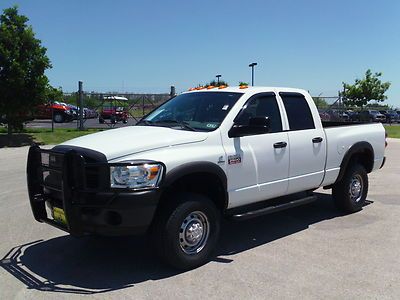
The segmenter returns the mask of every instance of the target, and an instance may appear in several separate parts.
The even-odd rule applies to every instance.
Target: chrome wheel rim
[[[180,246],[183,252],[189,255],[197,254],[203,249],[207,242],[209,235],[210,231],[210,227],[209,222],[207,216],[203,212],[199,211],[194,211],[187,216],[183,221],[180,228],[179,237]]]
[[[62,116],[60,114],[56,114],[55,116],[54,114],[54,118],[55,122],[61,122],[62,120]]]
[[[357,174],[353,176],[350,182],[349,190],[349,194],[352,201],[358,202],[360,201],[362,197],[363,187],[363,181],[362,177],[358,174]]]

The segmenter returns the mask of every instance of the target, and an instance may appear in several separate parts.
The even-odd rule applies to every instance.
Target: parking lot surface
[[[47,225],[34,222],[28,201],[25,174],[27,147],[0,149],[0,299],[70,299],[88,297],[100,299],[185,299],[216,299],[400,299],[400,140],[390,139],[386,153],[387,161],[384,168],[370,175],[370,190],[367,204],[361,211],[351,215],[342,215],[334,208],[329,191],[319,190],[319,200],[308,205],[243,222],[224,221],[216,258],[206,265],[188,272],[175,271],[159,263],[142,237],[116,238],[85,237],[77,239]]]

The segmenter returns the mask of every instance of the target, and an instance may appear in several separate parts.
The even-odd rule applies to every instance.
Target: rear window
[[[281,92],[280,95],[283,101],[287,115],[289,123],[290,130],[299,130],[314,129],[315,127],[311,111],[307,102],[303,94],[297,93],[291,93]]]

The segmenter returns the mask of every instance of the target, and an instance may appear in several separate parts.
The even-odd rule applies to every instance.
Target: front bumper
[[[33,215],[37,221],[44,222],[77,236],[88,234],[113,235],[141,234],[146,232],[151,223],[159,201],[160,191],[156,189],[140,191],[114,190],[109,187],[109,167],[104,156],[97,152],[95,163],[93,157],[88,157],[76,148],[64,149],[47,150],[41,149],[37,146],[32,146],[29,151],[27,166],[27,176],[29,197]],[[51,213],[54,207],[62,209],[65,215],[66,223],[55,220]],[[42,153],[48,153],[55,162],[44,165],[42,160]],[[53,177],[53,183],[45,178],[45,174]],[[54,177],[56,180],[60,184],[54,184]],[[96,176],[95,184],[92,176]],[[85,148],[86,152],[91,151]]]

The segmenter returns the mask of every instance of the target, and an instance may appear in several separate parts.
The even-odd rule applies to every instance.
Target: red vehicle
[[[109,119],[112,124],[122,121],[125,125],[128,121],[128,112],[127,107],[123,105],[123,103],[128,101],[128,99],[124,97],[114,96],[106,96],[108,97],[104,97],[104,101],[103,106],[99,115],[99,123],[101,124],[105,123],[105,119]]]
[[[68,106],[55,101],[52,105],[51,103],[43,104],[39,105],[36,110],[34,114],[35,118],[40,119],[51,119],[52,117],[52,109],[53,111],[53,118],[54,122],[58,123],[69,122],[73,120],[76,116],[76,112]]]

